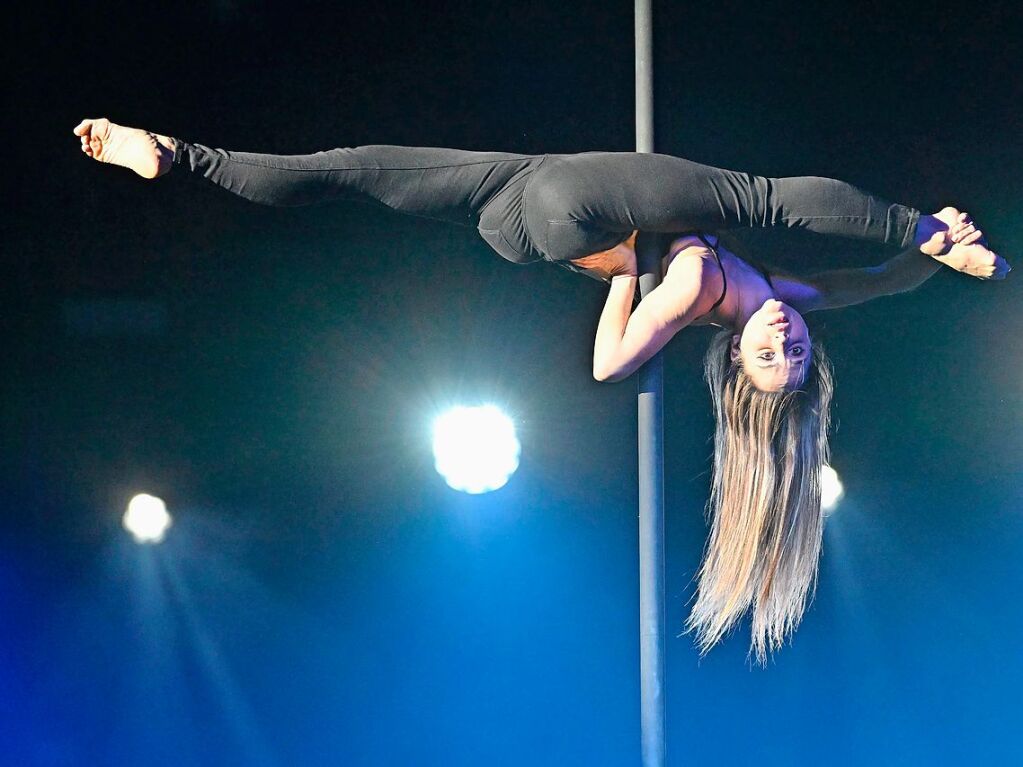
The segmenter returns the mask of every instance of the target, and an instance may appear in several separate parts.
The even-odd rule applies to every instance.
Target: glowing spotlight
[[[439,416],[433,424],[433,449],[436,469],[451,488],[468,493],[477,494],[495,490],[506,484],[509,478],[518,468],[521,446],[516,436],[513,422],[494,405],[485,405],[476,407],[456,407]]]
[[[132,498],[124,515],[122,521],[123,526],[131,533],[137,543],[158,543],[163,540],[166,532],[172,523],[172,519],[166,508],[165,503],[159,498],[146,494],[139,494]]]
[[[844,495],[844,488],[835,470],[830,465],[823,465],[821,472],[821,502],[822,508],[829,511],[833,509]]]

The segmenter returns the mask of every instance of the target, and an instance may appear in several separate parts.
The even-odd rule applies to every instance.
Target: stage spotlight
[[[439,416],[433,424],[433,448],[436,470],[453,489],[473,494],[488,492],[502,487],[518,467],[521,447],[516,435],[513,422],[494,405],[473,407],[456,407]]]
[[[159,498],[146,494],[139,494],[132,498],[122,520],[123,525],[132,535],[137,543],[158,543],[162,541],[167,530],[172,525],[172,519],[166,508],[165,503]]]
[[[828,510],[833,510],[844,495],[844,488],[835,470],[830,465],[823,465],[821,475],[821,504],[823,509]]]

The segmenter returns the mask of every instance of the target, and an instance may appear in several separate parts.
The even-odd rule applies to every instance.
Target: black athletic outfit
[[[637,229],[643,236],[715,231],[738,227],[783,226],[907,247],[913,240],[920,211],[888,202],[838,180],[818,177],[769,178],[707,166],[669,155],[601,152],[533,155],[374,145],[289,156],[231,152],[177,140],[174,161],[249,200],[270,205],[301,205],[332,199],[352,199],[378,203],[402,213],[446,220],[475,227],[493,250],[514,263],[548,260],[587,274],[568,261],[614,247]]]

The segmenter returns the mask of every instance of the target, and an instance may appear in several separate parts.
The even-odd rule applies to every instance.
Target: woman
[[[814,346],[801,313],[848,305],[916,287],[943,264],[983,279],[1002,279],[1010,267],[988,247],[968,216],[948,206],[932,216],[878,199],[840,181],[818,177],[768,178],[715,168],[664,155],[615,153],[540,156],[383,146],[337,149],[305,156],[277,156],[216,150],[98,119],[86,119],[74,129],[86,155],[154,179],[180,165],[245,198],[265,204],[298,205],[343,197],[377,203],[401,212],[472,225],[498,254],[518,264],[545,259],[611,283],[594,344],[593,375],[600,381],[625,379],[686,325],[713,324],[725,328],[712,342],[704,365],[717,419],[713,483],[708,512],[712,525],[689,629],[697,631],[702,656],[753,604],[753,649],[761,663],[798,624],[815,581],[822,534],[819,476],[827,457],[827,436],[832,385],[830,369],[821,349]],[[767,274],[723,247],[714,232],[745,226],[786,226],[899,246],[904,251],[879,268],[833,270],[802,278]],[[663,282],[634,307],[637,278],[635,247],[637,237],[661,237]]]

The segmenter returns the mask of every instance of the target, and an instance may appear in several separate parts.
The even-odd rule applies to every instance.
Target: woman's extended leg
[[[74,131],[82,138],[83,151],[97,159],[128,167],[147,178],[159,177],[178,164],[249,200],[267,205],[294,206],[341,198],[378,203],[407,214],[429,217],[476,226],[482,209],[516,177],[526,174],[538,160],[533,156],[448,149],[380,146],[334,149],[313,154],[284,156],[226,151],[120,126],[103,119],[83,121]]]
[[[476,226],[481,209],[508,184],[509,180],[529,164],[529,156],[447,149],[370,145],[351,148],[338,148],[307,155],[284,156],[227,151],[178,141],[173,163],[185,166],[233,193],[255,202],[279,206],[303,205],[333,199],[344,199],[378,203],[402,213],[439,219]]]
[[[632,231],[651,232],[712,231],[740,227],[773,226],[797,227],[824,234],[846,236],[905,247],[914,243],[920,212],[912,208],[888,202],[841,181],[818,177],[770,178],[711,167],[666,154],[596,153],[551,156],[529,184],[526,195],[527,225],[535,241],[554,260],[577,258],[609,247]]]

